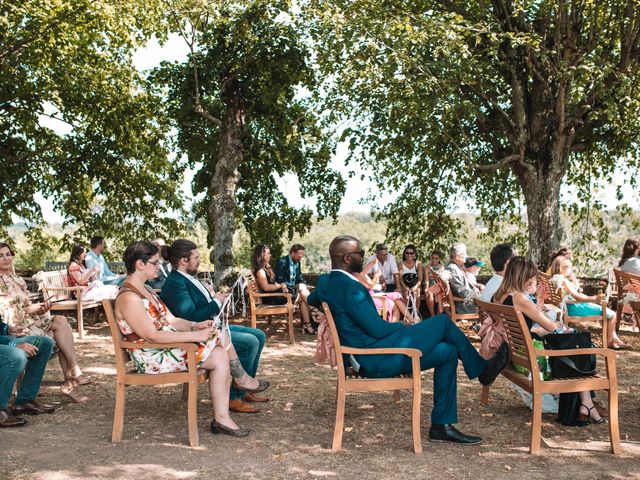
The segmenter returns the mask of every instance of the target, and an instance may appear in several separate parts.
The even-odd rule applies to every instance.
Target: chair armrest
[[[268,297],[291,297],[291,294],[282,292],[283,293],[256,293],[252,295],[255,297],[261,297],[259,298]]]
[[[452,294],[452,300],[455,301],[464,302],[465,299],[461,297],[453,296]]]
[[[600,355],[604,357],[615,357],[616,353],[614,350],[601,348],[582,348],[578,349],[566,349],[558,350],[534,349],[536,355],[541,356],[553,357],[562,356],[585,355],[591,354]]]
[[[345,347],[341,347],[341,352],[344,354],[371,355],[380,354],[402,354],[411,357],[419,358],[422,356],[422,352],[420,350],[412,348],[359,348]]]
[[[164,343],[136,342],[120,341],[120,348],[133,349],[156,348],[164,349],[169,348],[178,348],[182,349],[186,351],[194,351],[198,348],[196,343]]]
[[[73,287],[42,287],[44,288],[48,291],[59,291],[74,292],[72,291],[78,292],[83,291],[83,287],[79,286],[75,286]]]

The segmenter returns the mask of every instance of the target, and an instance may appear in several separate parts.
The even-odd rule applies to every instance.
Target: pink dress
[[[395,300],[402,300],[402,295],[400,292],[375,292],[376,295],[383,293],[385,299],[373,297],[374,293],[372,289],[368,292],[372,295],[374,303],[377,309],[382,309],[382,301],[384,300],[386,304],[386,311],[387,317],[385,320],[389,322],[393,322],[393,310],[395,306]]]

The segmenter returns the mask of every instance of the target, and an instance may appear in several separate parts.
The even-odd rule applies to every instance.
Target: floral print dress
[[[152,374],[181,372],[187,370],[187,352],[178,348],[147,348],[129,350],[129,355],[136,369],[140,373]],[[172,331],[178,331],[166,320],[167,308],[154,291],[147,287],[157,306],[134,289],[129,287],[125,284],[120,289],[119,294],[128,291],[134,292],[139,295],[147,312],[149,321],[153,323],[157,330]],[[205,343],[200,343],[196,351],[196,360],[199,367],[208,357],[213,349],[219,344],[220,337],[215,329],[216,335]],[[124,318],[116,318],[119,328],[124,336],[136,334]],[[138,343],[144,343],[143,339],[131,340]]]
[[[40,336],[44,335],[53,336],[50,330],[52,318],[51,314],[47,312],[43,314],[27,314],[26,309],[32,304],[26,282],[20,277],[16,275],[10,275],[0,274],[0,316],[2,316],[4,322],[10,326],[23,326],[29,329],[28,335],[33,335]]]

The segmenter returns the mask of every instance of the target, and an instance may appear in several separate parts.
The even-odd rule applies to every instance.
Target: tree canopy
[[[638,165],[640,54],[640,10],[637,0],[585,1],[445,1],[311,0],[306,9],[320,69],[328,84],[327,106],[333,113],[333,121],[349,121],[341,139],[350,141],[351,158],[372,170],[381,187],[399,192],[396,200],[382,211],[389,218],[389,237],[418,238],[423,245],[450,239],[457,226],[450,213],[455,203],[473,198],[488,226],[518,219],[520,210],[526,206],[530,255],[543,263],[559,243],[560,188],[563,182],[577,188],[582,205],[573,206],[574,213],[591,213],[599,207],[590,197],[595,180],[610,182],[616,169],[634,172],[627,179],[635,185]]]
[[[145,78],[133,67],[132,54],[156,32],[161,12],[156,1],[125,0],[116,3],[100,0],[55,1],[47,0],[6,0],[0,3],[0,153],[3,167],[0,171],[0,226],[9,225],[14,214],[36,225],[43,221],[36,193],[53,202],[53,207],[65,217],[65,225],[73,228],[75,238],[86,238],[97,233],[117,238],[130,239],[178,231],[181,222],[165,213],[179,210],[182,205],[179,187],[183,168],[180,162],[170,161],[165,141],[168,131],[167,120],[160,115],[160,98],[149,93]]]

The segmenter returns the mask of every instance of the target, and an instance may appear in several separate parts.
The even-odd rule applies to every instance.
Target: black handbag
[[[403,281],[408,288],[412,288],[418,283],[419,277],[417,273],[410,273],[412,272],[403,274]]]
[[[596,357],[592,354],[582,355],[576,355],[556,357],[549,357],[552,378],[559,379],[571,377],[590,376],[596,374]],[[543,339],[546,349],[555,350],[589,348],[593,347],[590,332],[581,332],[577,331],[572,333],[554,334],[546,335]]]

